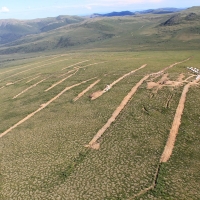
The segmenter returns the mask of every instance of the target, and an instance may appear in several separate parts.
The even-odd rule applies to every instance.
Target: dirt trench
[[[21,124],[23,123],[32,117],[37,113],[44,109],[46,107],[58,98],[64,93],[69,90],[75,87],[85,83],[91,80],[95,79],[96,78],[92,78],[87,80],[86,80],[76,84],[67,87],[63,90],[57,95],[47,102],[41,105],[40,106],[38,109],[28,115],[24,118],[18,122],[2,133],[0,134],[0,138],[4,136],[11,131],[17,127]]]
[[[74,103],[76,101],[81,97],[92,88],[101,80],[99,79],[93,83],[79,94],[78,95],[77,97],[73,99]]]
[[[33,85],[32,85],[21,92],[13,97],[12,99],[14,99],[21,95],[22,94],[26,92],[32,88],[37,86],[39,84],[45,81],[47,78],[43,79]]]
[[[38,74],[39,75],[31,79],[26,82],[27,83],[31,82],[31,81],[36,79],[41,76]]]
[[[18,75],[31,70],[45,66],[56,63],[61,62],[69,59],[62,59],[64,60],[60,60],[58,61],[52,62],[42,65],[38,66],[28,69],[25,70],[12,75],[5,78],[0,81],[2,81],[7,79]]]
[[[108,119],[107,123],[101,128],[89,143],[88,145],[84,145],[87,147],[97,149],[99,148],[99,143],[98,145],[97,141],[110,126],[112,123],[113,122],[114,122],[116,118],[124,108],[129,101],[135,93],[139,87],[143,82],[149,78],[149,75],[147,75],[141,79],[131,90],[125,97],[117,108],[113,113],[110,119]]]
[[[86,61],[82,61],[71,65],[64,68],[62,68],[62,70],[72,67],[85,62],[90,61],[88,60],[84,60]]]
[[[109,85],[109,89],[110,89],[116,84],[122,80],[126,77],[145,67],[146,67],[147,64],[145,64],[140,67],[126,74],[125,74],[119,78]],[[92,94],[91,95],[91,100],[94,100],[101,96],[106,92],[109,91],[105,88],[104,90],[95,92]]]
[[[196,80],[192,82],[191,82],[184,86],[184,88],[181,96],[179,102],[174,118],[174,119],[170,133],[168,139],[161,157],[160,160],[161,164],[163,162],[167,162],[171,156],[174,146],[177,134],[178,134],[179,127],[181,123],[181,119],[183,112],[186,99],[187,93],[190,87],[198,82],[200,80]]]
[[[76,72],[72,74],[71,74],[68,76],[57,82],[45,90],[45,92],[46,92],[50,90],[56,86],[60,84],[67,79],[74,75],[79,71],[77,69]]]

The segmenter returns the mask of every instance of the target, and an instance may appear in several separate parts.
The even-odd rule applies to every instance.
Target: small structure
[[[196,80],[199,80],[200,79],[200,75],[199,74],[196,78]]]
[[[109,89],[110,91],[110,85],[106,85],[106,88],[104,90],[106,93]]]

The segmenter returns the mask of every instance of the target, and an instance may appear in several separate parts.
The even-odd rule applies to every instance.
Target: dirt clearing
[[[116,119],[116,118],[124,108],[129,101],[135,93],[139,87],[143,82],[149,78],[149,75],[147,75],[141,79],[131,90],[128,94],[122,101],[121,103],[113,113],[111,117],[107,122],[97,133],[89,143],[89,144],[85,146],[87,147],[97,149],[97,146],[99,149],[99,143],[98,145],[97,141],[110,126]]]

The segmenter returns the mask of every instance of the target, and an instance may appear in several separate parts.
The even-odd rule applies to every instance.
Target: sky
[[[101,14],[110,12],[115,11],[123,11],[127,10],[132,11],[138,11],[147,9],[151,9],[167,7],[186,8],[194,6],[200,6],[200,0],[30,0],[0,0],[0,19],[30,19],[50,17],[55,17],[61,15],[77,15],[81,16],[88,15],[95,13],[101,13]]]

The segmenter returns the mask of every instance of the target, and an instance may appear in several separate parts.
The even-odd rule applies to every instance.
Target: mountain
[[[194,7],[175,13],[156,14],[152,13],[144,14],[137,14],[129,16],[107,17],[84,18],[72,16],[60,16],[56,18],[51,18],[23,21],[13,20],[11,21],[1,20],[1,24],[0,29],[6,33],[6,38],[9,43],[5,43],[5,39],[1,41],[0,54],[8,54],[21,52],[28,53],[32,52],[49,51],[57,49],[74,50],[80,49],[88,50],[97,49],[101,50],[106,49],[107,51],[110,49],[117,51],[160,50],[169,50],[200,49],[200,7]]]
[[[135,13],[128,11],[123,11],[119,12],[113,12],[105,14],[101,14],[95,13],[92,15],[90,16],[93,17],[107,17],[122,16],[126,16],[135,15]]]
[[[11,42],[23,37],[24,36],[32,34],[38,34],[43,32],[47,32],[54,29],[70,24],[77,23],[83,21],[84,19],[80,17],[76,16],[57,16],[59,17],[51,18],[40,19],[30,20],[18,20],[12,19],[0,20],[0,44],[5,44],[9,42]]]
[[[151,14],[149,13],[156,14],[160,14],[173,13],[178,12],[183,10],[185,9],[173,8],[161,8],[157,9],[151,9],[140,11],[131,12],[129,11],[113,12],[105,14],[101,14],[95,13],[89,17],[92,17],[90,18],[99,17],[106,17],[123,16],[129,16],[139,14]]]

